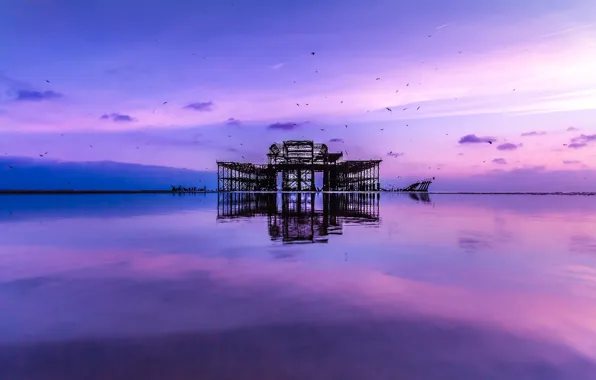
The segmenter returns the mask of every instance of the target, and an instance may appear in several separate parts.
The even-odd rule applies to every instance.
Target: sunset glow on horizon
[[[113,0],[99,1],[41,0],[37,1],[8,1],[0,5],[0,43],[4,51],[0,66],[0,154],[5,157],[20,156],[37,158],[47,150],[47,160],[84,162],[105,160],[213,171],[217,160],[263,162],[267,147],[275,141],[305,139],[328,143],[331,150],[344,152],[347,159],[383,159],[381,178],[436,176],[464,181],[477,175],[491,177],[498,188],[499,178],[517,178],[511,172],[528,171],[533,183],[567,181],[572,191],[596,188],[596,4],[592,0],[497,2],[474,1],[308,0],[292,5],[271,0],[220,2]],[[296,123],[295,127],[272,129],[274,123]]]

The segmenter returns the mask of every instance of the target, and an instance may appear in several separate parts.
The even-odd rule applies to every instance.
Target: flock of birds
[[[386,155],[395,158],[397,158],[403,155],[403,153],[396,153],[391,151]],[[39,154],[39,158],[43,158],[50,153],[46,151],[46,152]],[[446,27],[451,24],[445,24],[436,28],[436,30],[440,30]],[[393,109],[390,107],[385,107],[385,110],[393,114]],[[410,107],[403,107],[402,112],[407,111]],[[309,54],[314,57],[317,52],[313,51]],[[168,105],[168,101],[163,101],[162,106]],[[346,156],[350,153],[346,150],[342,151]],[[339,142],[344,142],[344,139],[335,139]],[[379,77],[375,77],[376,82],[382,79]],[[434,35],[430,34],[426,36],[430,39]],[[51,83],[50,79],[45,79],[46,83]],[[406,83],[404,87],[410,87],[410,83]],[[400,89],[396,89],[394,93],[399,93]],[[415,109],[418,111],[422,108],[419,106]],[[386,128],[379,128],[380,131],[384,131]],[[9,168],[13,169],[15,165],[10,165]],[[344,100],[340,100],[340,104],[344,104]],[[492,141],[488,140],[490,141],[485,141],[489,144],[492,144]],[[93,148],[93,144],[89,144],[89,148]],[[461,54],[463,53],[460,49],[457,54]],[[304,103],[305,106],[309,106],[310,103]],[[321,132],[326,130],[324,128],[320,128]],[[435,169],[440,171],[440,166]],[[300,106],[300,103],[296,103],[296,106]],[[348,124],[345,124],[345,128],[348,128]],[[242,158],[245,159],[245,155],[241,155]],[[232,135],[228,135],[228,137],[232,138]],[[430,165],[428,169],[433,169]],[[155,113],[155,107],[152,112]],[[240,146],[243,146],[243,143],[240,143]],[[139,146],[136,146],[136,149],[139,149]],[[64,136],[63,132],[60,136]],[[446,133],[447,137],[450,134]],[[149,146],[149,143],[144,144]],[[209,170],[207,167],[204,169]],[[204,60],[207,57],[203,57]],[[517,91],[514,88],[513,91]],[[367,110],[368,113],[371,110]],[[407,123],[406,126],[410,126]],[[484,164],[487,161],[483,161]],[[398,179],[402,179],[399,176]],[[302,137],[305,138],[304,134]],[[318,70],[315,71],[318,73]],[[192,54],[195,55],[195,53]],[[438,70],[438,68],[435,69]],[[293,82],[296,83],[296,81]],[[457,98],[454,99],[457,100]]]
[[[403,153],[395,153],[391,151],[386,155],[395,158],[397,158],[403,155]],[[393,113],[393,109],[390,107],[384,107],[388,112]],[[449,25],[448,23],[443,25],[436,28],[438,30],[439,30]],[[350,153],[346,150],[343,150],[342,154],[343,152],[347,157]],[[410,107],[403,107],[402,112],[407,111]],[[339,142],[344,143],[344,139],[335,139]],[[416,109],[417,112],[422,108],[419,104]],[[376,77],[375,80],[380,81],[382,77]],[[410,83],[406,83],[404,87],[410,87]],[[310,55],[315,56],[316,52],[312,51]],[[394,93],[399,93],[400,89],[396,89]],[[386,128],[379,128],[380,131],[384,131]],[[431,38],[433,34],[429,34],[427,38]],[[344,104],[344,101],[340,99],[340,104]],[[319,129],[322,131],[325,131],[324,127]],[[399,176],[396,178],[399,180],[403,177]],[[435,169],[440,171],[440,166]],[[462,51],[457,52],[462,55],[463,51]],[[348,128],[348,124],[345,124],[345,128]],[[490,144],[492,144],[492,141],[486,141]],[[305,103],[304,105],[309,106],[309,103]],[[300,106],[300,103],[296,103],[297,106]],[[428,169],[433,169],[430,165]],[[405,125],[409,127],[409,123]],[[365,111],[370,113],[370,110]],[[318,70],[314,72],[318,73]],[[446,135],[450,135],[447,132]],[[438,70],[438,68],[435,69]],[[296,81],[293,82],[296,83]],[[454,99],[457,100],[457,98]]]
[[[390,152],[386,155],[398,158],[400,155]],[[451,24],[445,24],[436,28],[437,31],[446,27]],[[386,111],[393,113],[393,109],[389,107],[385,107]],[[341,151],[347,156],[349,155],[349,152],[346,150]],[[309,54],[312,56],[315,56],[317,52],[313,51]],[[408,107],[404,107],[401,112],[406,111],[410,108]],[[375,80],[380,81],[382,77],[376,77]],[[404,87],[410,87],[410,83],[406,83]],[[419,105],[416,109],[417,112],[422,108]],[[343,139],[337,139],[338,141],[344,143]],[[304,103],[305,106],[309,106],[311,103]],[[379,128],[380,131],[384,131],[386,128]],[[344,104],[344,100],[340,100],[340,104]],[[429,33],[428,38],[430,38],[434,35],[430,34]],[[394,92],[399,94],[399,88]],[[320,128],[320,131],[325,131],[325,128]],[[294,103],[299,107],[300,107],[300,103]],[[464,51],[460,51],[457,53],[462,54]],[[345,124],[345,128],[348,128],[348,124]],[[409,123],[405,125],[409,128]],[[232,135],[228,135],[228,137],[232,138]],[[318,70],[315,70],[315,73],[318,73]],[[295,79],[292,83],[296,83]],[[305,138],[304,134],[301,138]],[[370,110],[365,111],[370,113]],[[244,159],[246,157],[240,156]],[[438,167],[437,170],[441,170]],[[445,135],[449,135],[448,133]],[[435,69],[438,70],[438,68]],[[242,145],[242,143],[239,144]]]
[[[172,186],[172,191],[181,192],[196,191],[196,187],[194,188],[185,188],[181,186],[177,187]],[[392,157],[397,158],[404,154],[398,154],[391,151],[387,155]],[[43,158],[50,153],[46,151],[38,156],[41,158]],[[385,107],[386,110],[392,113],[394,111],[389,107]],[[346,150],[342,151],[347,157],[350,153]],[[162,106],[168,105],[168,101],[163,101]],[[381,80],[380,76],[375,78],[376,82],[377,81]],[[406,107],[401,110],[403,111],[407,111],[409,107]],[[406,83],[405,87],[409,87],[411,83]],[[15,167],[11,164],[8,168],[12,169]],[[309,53],[313,56],[317,53],[313,51],[314,52]],[[419,106],[415,109],[418,111],[422,108]],[[340,104],[344,104],[344,100],[340,100]],[[89,148],[93,148],[93,144],[89,144]],[[50,80],[46,79],[46,83],[51,83]],[[326,130],[324,128],[320,128],[321,132]],[[246,159],[244,155],[241,155],[242,159]],[[345,128],[348,128],[348,124],[345,124]],[[380,131],[384,131],[384,128],[380,128]],[[141,147],[137,146],[135,149],[139,149]],[[309,106],[309,103],[305,103],[306,106]],[[492,141],[486,141],[491,144],[492,144]],[[296,103],[297,107],[301,104]],[[155,107],[152,112],[155,113]],[[240,146],[243,146],[243,143],[240,143]],[[401,179],[401,176],[398,176],[398,179]],[[399,89],[394,92],[398,93]],[[227,137],[231,138],[232,134]],[[63,132],[60,136],[64,136]],[[304,134],[301,138],[305,138]],[[344,142],[342,138],[340,142]],[[145,143],[145,145],[149,145],[149,143]],[[432,38],[432,35],[427,36]],[[367,110],[368,113],[371,110]],[[405,125],[409,127],[409,124]],[[437,170],[441,170],[438,167]],[[462,54],[461,50],[459,53]],[[208,170],[207,166],[205,169]],[[296,81],[293,82],[296,83]],[[428,168],[431,169],[431,167]],[[70,182],[67,183],[70,184]]]

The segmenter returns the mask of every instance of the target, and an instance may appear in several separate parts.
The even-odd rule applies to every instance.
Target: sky
[[[209,171],[216,170],[216,159],[263,163],[270,143],[293,139],[306,139],[327,143],[332,151],[343,151],[346,159],[382,159],[381,176],[385,182],[404,186],[402,178],[435,176],[461,185],[484,178],[499,190],[555,189],[563,180],[568,190],[590,191],[596,188],[596,4],[591,0],[506,0],[500,1],[456,0],[311,0],[295,1],[87,0],[1,0],[0,9],[0,155],[72,162],[108,161]],[[524,183],[512,188],[503,184],[518,179],[525,172]]]

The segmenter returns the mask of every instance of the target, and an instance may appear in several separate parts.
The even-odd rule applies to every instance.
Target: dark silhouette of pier
[[[235,191],[278,191],[278,174],[281,174],[281,191],[355,191],[360,192],[380,191],[379,172],[379,165],[382,160],[343,160],[343,152],[333,153],[329,151],[327,145],[307,140],[293,141],[272,144],[267,155],[268,159],[268,164],[259,164],[235,162],[217,162],[218,168],[218,192]],[[322,189],[317,188],[314,175],[320,171],[323,175]]]
[[[268,231],[272,241],[280,241],[285,244],[292,243],[327,243],[330,235],[343,235],[343,224],[352,224],[378,226],[380,221],[379,212],[380,194],[376,193],[259,193],[237,192],[224,192],[218,194],[218,213],[217,218],[219,222],[228,222],[238,218],[247,218],[260,216],[268,218]]]
[[[428,192],[429,187],[432,183],[435,177],[427,178],[423,180],[414,183],[404,188],[399,188],[381,189],[381,191],[392,192],[412,192],[423,193]]]
[[[415,192],[427,192],[429,187],[432,182],[432,179],[428,178],[418,182],[417,182],[403,189],[400,189],[400,191]]]

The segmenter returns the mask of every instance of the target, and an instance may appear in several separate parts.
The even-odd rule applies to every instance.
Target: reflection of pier
[[[418,202],[427,203],[431,203],[431,201],[430,197],[428,193],[410,193],[409,195],[411,199],[416,201]]]
[[[326,193],[322,194],[310,193],[256,193],[230,192],[218,194],[218,221],[222,222],[232,220],[236,218],[248,218],[258,216],[267,217],[269,234],[273,241],[280,241],[284,243],[327,243],[329,235],[342,235],[344,225],[352,224],[379,225],[379,193]]]

